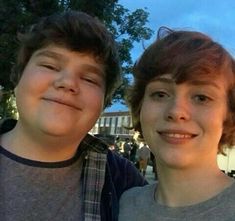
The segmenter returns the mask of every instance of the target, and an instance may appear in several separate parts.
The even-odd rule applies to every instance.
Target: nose
[[[185,101],[181,99],[174,99],[170,102],[169,103],[165,112],[165,119],[168,121],[176,121],[174,122],[181,121],[186,121],[190,119],[189,106],[189,104]]]
[[[76,94],[79,92],[79,78],[71,71],[66,71],[64,70],[60,72],[54,82],[54,87],[57,89],[59,89]]]

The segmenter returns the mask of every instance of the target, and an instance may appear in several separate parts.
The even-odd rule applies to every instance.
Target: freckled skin
[[[153,81],[147,85],[144,97],[140,115],[141,124],[144,136],[147,142],[150,146],[157,159],[157,163],[172,167],[188,167],[201,165],[207,165],[209,161],[214,162],[217,154],[218,144],[222,133],[224,120],[227,112],[226,103],[226,87],[223,79],[218,78],[212,81],[219,87],[214,87],[209,81],[207,85],[193,85],[186,83],[176,85],[173,81],[168,83],[157,81]]]

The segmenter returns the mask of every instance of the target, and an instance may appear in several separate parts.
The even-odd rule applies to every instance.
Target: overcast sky
[[[170,28],[193,30],[202,32],[208,35],[223,45],[229,52],[235,56],[235,0],[119,0],[119,3],[131,11],[133,11],[139,8],[145,8],[145,10],[149,12],[149,23],[146,25],[155,31],[153,36],[150,40],[145,42],[145,46],[148,46],[156,38],[156,31],[157,31],[160,26],[166,26]],[[141,44],[135,46],[131,52],[133,60],[135,60],[140,56],[143,51]],[[123,105],[116,104],[107,110],[112,111],[127,110]]]

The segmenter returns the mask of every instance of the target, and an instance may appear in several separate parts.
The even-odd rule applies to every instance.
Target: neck
[[[160,203],[166,205],[173,207],[187,206],[199,203],[205,201],[221,192],[226,188],[231,185],[234,180],[223,173],[220,170],[217,166],[209,167],[191,169],[187,171],[187,170],[168,169],[163,171],[159,170],[158,173],[159,183],[155,195],[156,200]]]
[[[2,135],[1,142],[2,146],[9,151],[16,155],[27,159],[39,161],[44,162],[57,162],[67,160],[74,156],[81,141],[84,137],[76,138],[77,139],[63,137],[53,136],[47,134],[33,133],[29,133],[22,128],[17,124],[16,127],[12,130],[7,133]]]

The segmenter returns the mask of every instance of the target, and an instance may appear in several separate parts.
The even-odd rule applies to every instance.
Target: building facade
[[[98,134],[111,135],[118,136],[122,138],[128,137],[132,137],[134,134],[134,130],[127,129],[130,128],[132,126],[132,122],[130,112],[128,111],[120,111],[118,112],[107,112],[103,113],[99,119],[97,121],[95,125],[90,132],[92,134]]]

